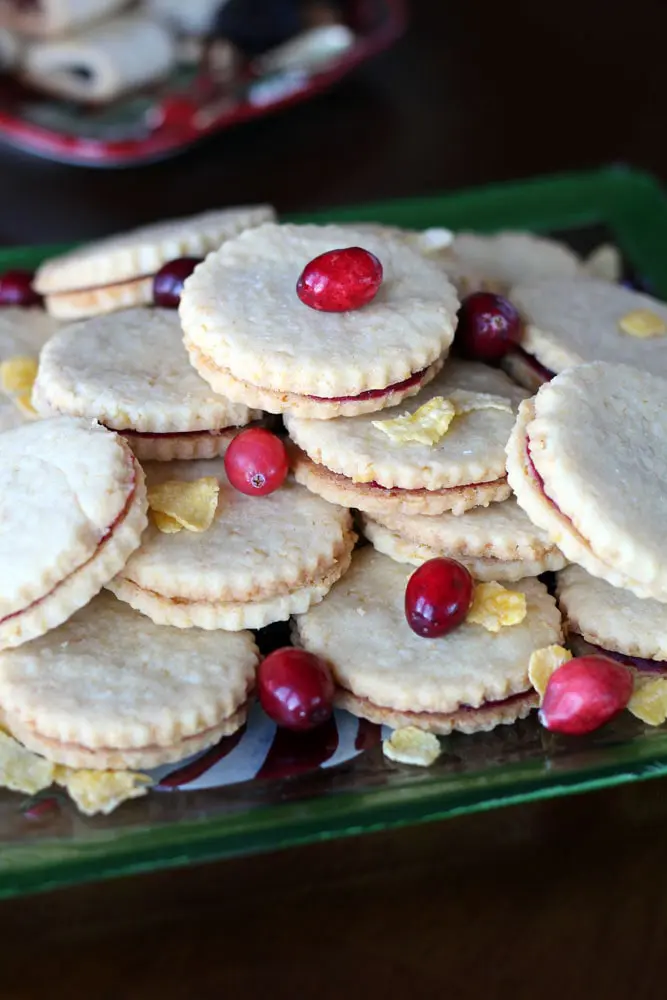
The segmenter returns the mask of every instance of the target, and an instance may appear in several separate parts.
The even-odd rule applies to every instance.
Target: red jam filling
[[[407,379],[382,389],[367,390],[355,396],[323,397],[308,395],[305,398],[327,403],[333,402],[360,401],[379,398],[392,392],[399,391],[410,388],[415,385],[419,384],[428,369],[427,368],[415,373]]]
[[[428,494],[435,493],[442,494],[450,491],[456,491],[468,488],[474,488],[492,484],[499,481],[495,480],[490,482],[480,482],[464,484],[460,484],[454,487],[444,488],[438,489],[434,491],[423,488],[410,489],[397,487],[386,487],[374,481],[366,483],[354,483],[354,485],[367,486],[390,493],[413,494]]]
[[[595,651],[611,658],[623,664],[634,668],[639,671],[657,673],[667,673],[667,661],[655,660],[632,656],[615,651],[611,651],[605,648],[585,640],[587,644],[593,647]]]
[[[528,364],[531,369],[545,382],[551,381],[555,377],[556,373],[544,366],[532,355],[519,346],[513,349],[512,353],[517,355]]]

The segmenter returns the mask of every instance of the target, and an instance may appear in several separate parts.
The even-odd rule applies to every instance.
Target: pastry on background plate
[[[274,218],[275,212],[268,204],[230,208],[203,213],[195,216],[155,223],[85,245],[46,261],[38,269],[34,283],[37,291],[45,297],[46,308],[54,317],[73,320],[152,302],[154,275],[167,263],[181,257],[202,257],[238,233]]]
[[[159,624],[188,628],[240,630],[260,628],[306,609],[323,597],[348,567],[355,539],[349,511],[326,503],[289,479],[268,496],[250,497],[233,489],[226,477],[223,459],[207,461],[148,464],[145,469],[152,514],[140,548],[107,586],[115,595]],[[220,492],[211,497],[212,512],[207,525],[178,531],[155,514],[170,512],[156,509],[152,495],[162,483],[201,483],[203,493],[216,479]]]
[[[296,447],[292,457],[296,480],[331,502],[362,510],[372,515],[422,514],[437,515],[449,510],[458,515],[471,508],[506,499],[510,494],[505,468],[505,447],[514,422],[516,409],[525,392],[514,385],[504,373],[478,363],[449,359],[441,373],[416,396],[382,413],[322,421],[285,414],[285,424]]]
[[[0,653],[0,696],[4,725],[17,740],[53,762],[75,768],[110,769],[149,768],[179,760],[204,749],[237,730],[245,721],[248,697],[253,687],[259,653],[249,632],[187,635],[178,630],[157,626],[105,592],[54,631],[18,649]]]
[[[512,592],[525,597],[525,617],[519,622],[492,632],[482,625],[465,621],[446,635],[433,639],[420,638],[407,624],[404,608],[406,586],[412,570],[366,547],[356,553],[349,571],[322,602],[294,620],[295,643],[329,662],[337,685],[336,703],[357,716],[396,728],[410,725],[436,733],[487,731],[526,716],[539,701],[528,677],[529,660],[533,651],[561,641],[560,615],[544,584],[532,578],[512,584]]]
[[[139,460],[161,460],[211,458],[222,454],[239,427],[261,417],[261,413],[216,395],[190,365],[182,341],[182,335],[177,313],[172,310],[135,308],[93,318],[62,329],[52,338],[41,356],[37,378],[33,388],[33,404],[43,416],[57,413],[91,418],[124,435]]]
[[[143,473],[124,439],[89,421],[62,417],[31,423],[0,434],[0,648],[18,646],[61,624],[93,597],[120,570],[139,543],[146,521],[146,497]]]
[[[541,387],[536,396],[523,402],[507,448],[507,477],[520,505],[536,525],[543,529],[570,562],[580,565],[592,575],[640,596],[667,602],[667,520],[664,513],[667,488],[667,381],[630,367],[598,362],[568,369]]]
[[[384,515],[375,519],[365,515],[362,520],[364,534],[378,551],[399,562],[418,566],[435,557],[451,557],[462,563],[476,580],[510,582],[560,569],[565,565],[565,558],[542,531],[534,526],[512,497],[503,502],[473,509],[459,517],[446,513],[431,518],[420,515]]]
[[[459,299],[440,269],[403,242],[336,226],[266,224],[227,242],[203,262],[186,281],[179,306],[184,338],[193,365],[217,392],[255,408],[324,420],[383,409],[413,395],[436,375],[453,339]],[[340,302],[310,305],[296,289],[317,258],[351,248],[378,272],[374,287],[365,273],[357,284],[357,259],[353,260],[341,279],[348,277],[352,288],[371,292],[366,304],[339,309]],[[330,287],[329,275],[319,273],[315,285]]]
[[[0,312],[0,431],[21,425],[28,418],[37,414],[31,414],[30,390],[41,349],[58,328],[58,323],[39,308],[1,307]],[[11,373],[14,368],[17,374]]]

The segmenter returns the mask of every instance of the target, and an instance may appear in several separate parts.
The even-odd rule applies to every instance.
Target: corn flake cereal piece
[[[55,767],[51,762],[29,750],[4,732],[0,732],[0,785],[11,790],[28,794],[34,794],[48,787],[53,783]]]
[[[90,816],[101,814],[108,815],[125,801],[145,795],[152,782],[148,776],[137,772],[125,771],[102,771],[82,769],[75,769],[59,766],[55,769],[55,782],[65,788],[81,813]]]
[[[496,582],[478,583],[475,588],[472,605],[466,619],[467,622],[480,625],[491,632],[498,632],[501,628],[519,624],[525,619],[527,611],[526,600],[524,593],[509,590]]]
[[[206,477],[193,481],[169,481],[148,487],[148,503],[152,511],[166,515],[188,530],[195,532],[204,532],[211,526],[216,512],[219,492],[219,482],[213,477]]]
[[[443,397],[435,397],[411,414],[407,413],[392,419],[380,421],[372,421],[373,426],[389,436],[392,441],[397,444],[416,443],[427,445],[435,445],[447,432],[456,412],[452,403]]]
[[[184,529],[181,523],[172,517],[155,510],[151,510],[151,516],[156,526],[161,533],[171,534],[176,533]]]
[[[512,414],[514,410],[510,401],[504,397],[487,393],[476,392],[465,390],[455,390],[450,397],[450,401],[454,406],[457,417],[476,411],[485,410],[498,410]]]
[[[389,739],[383,741],[383,752],[386,757],[396,762],[426,767],[432,765],[441,753],[441,747],[439,741],[435,735],[413,726],[408,726],[394,731]]]
[[[27,356],[17,356],[8,359],[0,364],[0,385],[5,393],[31,392],[38,370],[38,362],[36,358]]]
[[[548,682],[553,672],[564,663],[572,659],[572,652],[559,645],[555,644],[535,651],[531,654],[528,671],[529,680],[542,699],[545,693]]]
[[[619,321],[618,325],[622,332],[638,338],[647,338],[655,336],[667,334],[667,323],[657,314],[647,309],[640,309],[631,312],[622,317]]]
[[[667,677],[658,677],[652,678],[642,677],[636,679],[633,693],[627,708],[633,715],[649,725],[655,726],[660,725],[667,720]]]
[[[31,391],[22,392],[12,397],[12,400],[22,414],[29,418],[33,418],[37,416],[37,412],[32,404]]]

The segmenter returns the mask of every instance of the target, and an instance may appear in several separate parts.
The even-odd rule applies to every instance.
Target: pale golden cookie
[[[45,296],[45,306],[51,316],[62,321],[74,321],[139,306],[146,306],[153,303],[153,276],[80,291],[73,291]]]
[[[203,462],[166,463],[146,466],[149,487],[160,482],[216,477],[220,484],[217,511],[211,527],[200,533],[184,530],[174,534],[161,533],[151,519],[140,549],[108,586],[116,595],[160,624],[171,624],[181,628],[228,629],[259,628],[297,612],[322,599],[334,581],[347,569],[355,538],[349,512],[324,502],[288,479],[280,489],[265,497],[248,497],[232,488],[226,477],[222,459]]]
[[[5,726],[21,742],[54,762],[76,768],[145,768],[178,760],[215,742],[221,734],[231,733],[242,724],[259,656],[250,632],[186,635],[176,629],[160,628],[105,592],[53,632],[17,649],[0,653],[0,702]]]
[[[532,651],[561,640],[560,616],[554,601],[540,582],[531,578],[514,584],[512,589],[525,594],[528,613],[521,623],[490,634],[484,627],[466,622],[445,636],[435,639],[420,638],[407,626],[404,609],[405,589],[412,571],[368,548],[356,552],[350,571],[332,589],[323,602],[295,620],[295,634],[299,644],[330,662],[342,700],[350,692],[354,697],[345,706],[365,717],[371,716],[360,700],[369,701],[374,709],[391,712],[392,723],[408,724],[404,713],[409,713],[409,724],[439,732],[492,728],[498,721],[514,721],[526,707],[523,697],[531,688],[527,670]],[[522,696],[510,712],[511,719],[498,718],[511,703],[496,705],[518,695]],[[502,710],[489,718],[469,711],[489,707]]]
[[[460,275],[480,276],[488,289],[502,291],[520,283],[527,283],[546,278],[572,278],[583,272],[583,266],[578,256],[565,245],[554,240],[523,232],[506,231],[491,235],[462,232],[456,233],[450,250]]]

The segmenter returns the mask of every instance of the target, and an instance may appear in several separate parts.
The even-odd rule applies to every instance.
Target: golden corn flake
[[[619,326],[622,332],[638,338],[647,338],[667,334],[667,324],[662,317],[648,309],[640,309],[628,313],[619,320]]]
[[[526,599],[523,593],[509,590],[496,582],[478,583],[475,588],[472,605],[466,620],[470,623],[480,625],[491,632],[498,632],[501,628],[515,625],[523,622],[527,612]]]
[[[216,512],[219,492],[219,482],[213,477],[205,477],[194,481],[169,481],[151,486],[148,490],[148,503],[152,511],[168,516],[185,529],[195,532],[204,532],[211,526]]]
[[[36,377],[38,368],[38,362],[36,358],[27,356],[18,356],[8,359],[0,364],[0,385],[5,393],[30,392]]]
[[[552,645],[535,651],[531,655],[529,663],[528,673],[531,684],[543,699],[548,682],[553,672],[564,663],[572,659],[572,652],[559,645]]]
[[[22,414],[27,417],[30,418],[37,416],[37,412],[32,404],[31,393],[30,391],[26,391],[13,396],[12,399],[14,403]]]
[[[513,408],[511,402],[507,398],[493,394],[463,390],[455,390],[449,398],[455,409],[456,416],[462,416],[475,411],[486,410],[497,410],[513,414]]]
[[[59,766],[55,769],[55,782],[65,788],[81,813],[90,816],[101,814],[108,815],[125,801],[145,795],[152,782],[148,776],[137,772],[125,771],[102,771],[70,768]]]
[[[162,513],[158,511],[152,510],[151,515],[154,522],[159,531],[168,534],[176,533],[184,529],[181,523],[170,516]]]
[[[413,413],[406,413],[396,418],[380,421],[372,421],[373,426],[389,436],[392,441],[397,444],[416,443],[426,445],[435,445],[446,434],[449,427],[456,414],[455,408],[451,402],[443,397],[435,397],[420,407]]]
[[[0,732],[0,786],[11,790],[28,794],[34,794],[48,787],[53,783],[55,767],[52,763],[30,751],[4,732]]]
[[[667,720],[667,677],[661,677],[651,678],[643,677],[637,678],[632,696],[627,707],[631,713],[645,723],[655,726],[660,725]]]
[[[441,753],[441,747],[439,741],[435,735],[413,726],[408,726],[394,731],[389,739],[383,741],[383,752],[389,759],[401,763],[427,767],[433,764]]]

